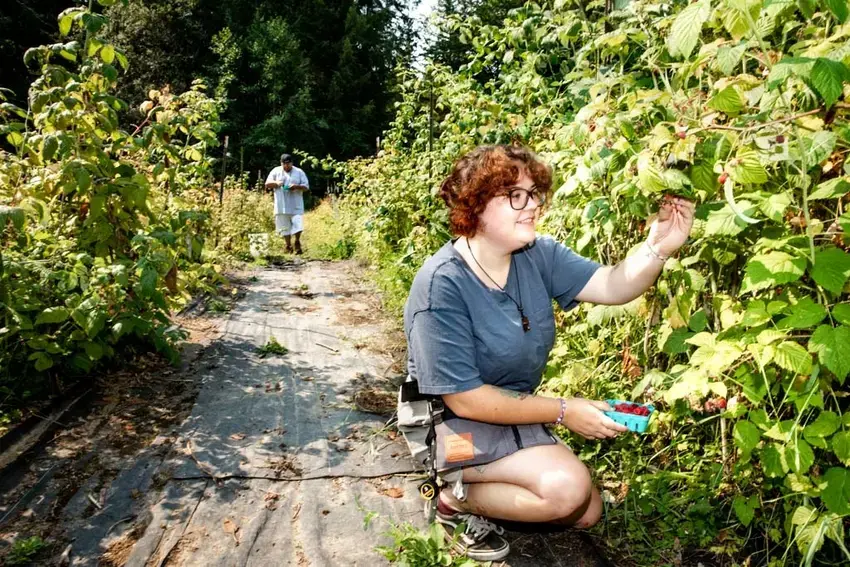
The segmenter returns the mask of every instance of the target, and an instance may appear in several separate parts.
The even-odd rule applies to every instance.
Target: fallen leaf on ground
[[[237,534],[240,529],[230,518],[225,518],[223,521],[223,528],[224,532],[232,535],[234,539],[236,545],[238,546],[240,542]]]
[[[398,499],[404,497],[404,489],[397,487],[389,487],[387,488],[383,488],[379,490],[380,493],[390,497]]]
[[[237,433],[230,435],[229,439],[234,440],[242,440],[247,436],[243,433]]]

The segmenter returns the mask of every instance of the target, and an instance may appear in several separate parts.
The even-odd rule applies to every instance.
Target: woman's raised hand
[[[563,424],[572,431],[588,439],[602,439],[616,436],[628,430],[625,426],[617,423],[602,412],[614,410],[607,403],[579,398],[570,398],[565,400],[567,404]]]
[[[694,203],[679,197],[665,197],[656,219],[651,225],[647,242],[662,255],[669,256],[676,252],[687,240],[694,222]]]

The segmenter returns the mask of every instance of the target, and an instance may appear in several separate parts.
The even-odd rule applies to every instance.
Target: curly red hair
[[[528,174],[540,192],[548,194],[551,190],[552,176],[551,168],[529,149],[523,146],[505,145],[478,146],[457,161],[451,173],[440,187],[440,195],[450,210],[449,219],[452,232],[458,236],[473,237],[479,228],[480,216],[491,199],[507,188],[516,184],[522,173]]]

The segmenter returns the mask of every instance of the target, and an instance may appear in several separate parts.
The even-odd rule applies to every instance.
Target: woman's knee
[[[603,513],[603,505],[600,494],[596,488],[592,486],[591,494],[587,508],[583,514],[577,519],[573,525],[573,527],[581,529],[590,528],[600,521]]]
[[[583,464],[578,463],[551,471],[544,471],[541,475],[539,496],[543,499],[552,516],[552,519],[568,517],[586,508],[591,499],[593,488],[589,472]]]

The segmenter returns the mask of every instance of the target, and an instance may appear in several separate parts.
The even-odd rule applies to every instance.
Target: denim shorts
[[[450,417],[435,426],[437,448],[436,463],[438,472],[489,463],[510,455],[522,449],[536,446],[557,444],[558,440],[544,424],[506,425],[484,423],[455,417]]]

